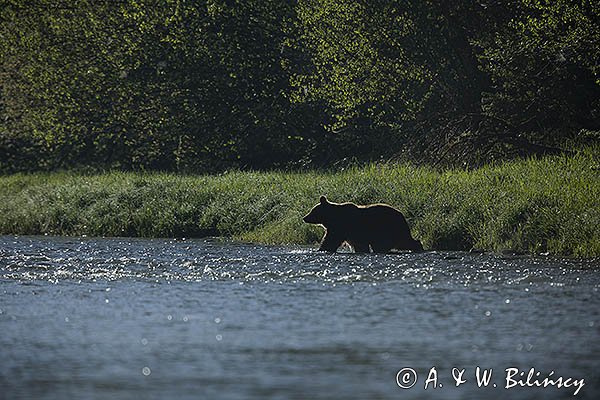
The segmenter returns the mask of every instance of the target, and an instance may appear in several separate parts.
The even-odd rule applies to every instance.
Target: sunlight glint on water
[[[0,348],[0,391],[10,398],[130,398],[137,395],[146,398],[340,398],[351,399],[378,398],[563,398],[573,396],[569,389],[539,388],[502,389],[480,388],[472,382],[453,388],[451,368],[493,368],[499,374],[509,366],[586,379],[578,398],[595,398],[600,389],[599,279],[597,262],[448,252],[407,253],[386,255],[324,254],[307,247],[269,247],[210,240],[86,239],[41,237],[1,237],[0,242]],[[406,366],[419,372],[419,384],[405,391],[395,383],[396,373]],[[428,371],[435,365],[445,386],[434,391],[422,387]]]

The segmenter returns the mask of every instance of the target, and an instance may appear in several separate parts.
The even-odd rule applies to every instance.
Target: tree
[[[485,50],[481,58],[483,68],[490,76],[494,84],[494,90],[484,94],[484,114],[497,122],[496,140],[505,142],[524,150],[548,151],[577,134],[582,129],[599,130],[600,72],[598,64],[600,57],[600,28],[598,24],[600,9],[597,2],[589,1],[576,2],[565,0],[546,2],[535,0],[523,0],[524,13],[510,21],[498,35],[489,38],[483,43]]]

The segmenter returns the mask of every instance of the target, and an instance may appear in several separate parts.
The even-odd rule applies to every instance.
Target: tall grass
[[[600,256],[600,166],[598,149],[588,149],[571,156],[557,156],[508,162],[471,171],[455,170],[440,172],[432,169],[407,165],[376,164],[339,172],[233,172],[215,176],[183,176],[171,174],[108,173],[88,176],[65,173],[21,174],[0,177],[0,233],[68,235],[168,237],[228,236],[241,240],[276,244],[317,242],[323,233],[321,228],[304,224],[301,218],[324,193],[332,201],[352,201],[358,203],[386,202],[400,209],[406,215],[415,237],[421,239],[426,249],[477,249],[497,251],[507,250],[587,257]]]

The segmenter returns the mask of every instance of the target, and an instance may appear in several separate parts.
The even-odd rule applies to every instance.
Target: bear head
[[[320,196],[320,202],[315,206],[312,209],[307,215],[303,217],[303,221],[307,223],[314,224],[320,224],[325,225],[330,217],[330,209],[333,205],[327,200],[325,196]]]

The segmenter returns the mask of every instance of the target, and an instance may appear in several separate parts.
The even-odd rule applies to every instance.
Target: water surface
[[[10,399],[116,398],[247,399],[384,399],[573,398],[575,388],[506,387],[506,368],[516,368],[525,375],[533,368],[534,379],[566,377],[585,381],[576,398],[597,399],[600,393],[600,279],[598,262],[523,256],[519,257],[453,252],[434,252],[381,255],[322,254],[309,247],[268,247],[213,240],[166,240],[33,237],[0,237],[0,397]],[[419,377],[411,389],[401,389],[396,382],[398,371],[410,367]],[[477,367],[494,370],[488,386],[478,387],[474,373]],[[452,370],[464,370],[465,383],[456,388]]]

